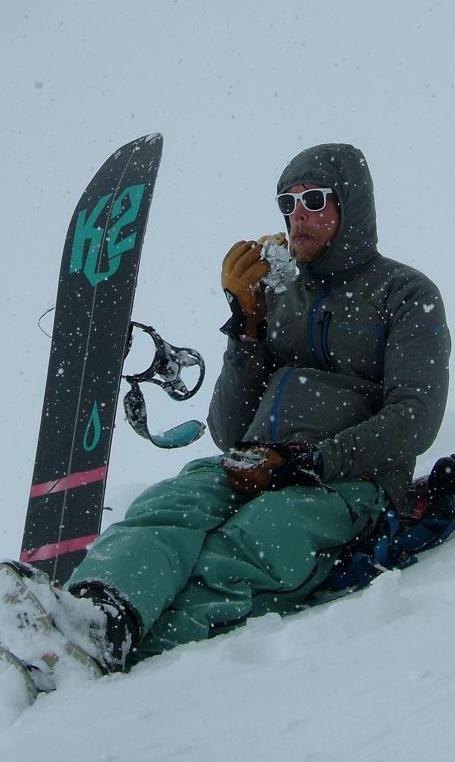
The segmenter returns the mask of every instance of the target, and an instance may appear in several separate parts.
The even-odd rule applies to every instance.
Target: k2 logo
[[[97,219],[108,204],[114,193],[102,196],[90,213],[85,209],[81,210],[77,217],[71,253],[70,273],[83,271],[91,285],[95,286],[100,282],[108,279],[116,273],[120,266],[121,256],[134,247],[136,238],[136,232],[120,239],[121,230],[127,225],[134,223],[139,211],[145,188],[145,183],[126,187],[113,204],[108,219],[108,223],[113,223],[107,230],[102,227],[96,226]],[[102,247],[106,242],[107,260],[107,268],[104,272],[99,270]],[[129,207],[123,212],[123,203],[126,198],[129,202]]]

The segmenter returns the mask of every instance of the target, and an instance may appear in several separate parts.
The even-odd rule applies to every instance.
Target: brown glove
[[[279,490],[289,485],[322,486],[322,460],[319,450],[309,443],[302,443],[286,445],[275,443],[260,444],[243,442],[221,459],[221,463],[231,484],[235,490],[250,497],[266,490]]]
[[[273,473],[285,463],[285,458],[271,447],[263,445],[258,445],[240,449],[234,449],[220,460],[232,487],[238,492],[245,495],[252,496],[268,489],[271,483]]]
[[[266,313],[264,291],[259,282],[262,277],[267,274],[269,267],[268,263],[259,259],[262,246],[253,241],[238,241],[229,251],[223,260],[221,282],[233,314],[231,321],[231,327],[234,334],[239,336],[244,335],[254,339],[258,339],[258,326],[264,323]]]
[[[266,275],[269,269],[267,263],[259,259],[262,246],[254,241],[238,241],[229,251],[223,260],[221,281],[223,289],[228,292],[237,299],[241,308],[245,315],[250,315],[263,319],[264,315],[263,297],[259,283],[260,278]]]

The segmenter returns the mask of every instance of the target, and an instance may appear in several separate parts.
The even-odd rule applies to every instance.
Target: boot
[[[99,676],[103,674],[125,670],[127,654],[139,641],[141,634],[140,620],[133,607],[116,592],[98,583],[79,585],[69,592],[52,587],[47,576],[29,565],[14,561],[0,563],[0,603],[2,610],[0,621],[0,642],[18,656],[30,663],[43,663],[52,671],[57,662],[66,655],[85,665],[92,674]]]

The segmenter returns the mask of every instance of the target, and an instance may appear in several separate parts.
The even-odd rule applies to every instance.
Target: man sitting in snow
[[[346,545],[370,535],[386,505],[400,509],[409,488],[417,456],[431,445],[442,421],[447,397],[450,342],[441,296],[433,283],[418,271],[378,254],[372,180],[363,154],[348,144],[330,144],[307,149],[291,160],[278,182],[278,203],[287,228],[291,253],[299,273],[283,290],[263,287],[270,265],[261,256],[263,243],[241,241],[233,246],[223,261],[222,282],[234,315],[223,328],[229,337],[221,373],[215,388],[208,418],[213,439],[226,455],[191,462],[180,475],[153,486],[133,502],[124,520],[107,528],[73,574],[66,588],[74,595],[94,602],[105,615],[106,634],[93,640],[92,656],[107,671],[121,670],[138,660],[185,642],[207,638],[264,612],[292,613],[324,581]],[[66,595],[57,593],[56,606]]]

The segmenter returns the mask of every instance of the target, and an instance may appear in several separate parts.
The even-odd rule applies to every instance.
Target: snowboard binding
[[[137,374],[121,376],[130,384],[130,389],[125,396],[123,403],[127,421],[137,433],[159,447],[169,449],[185,446],[199,439],[205,431],[205,424],[192,419],[160,434],[151,434],[148,428],[146,405],[139,383],[147,382],[159,385],[173,400],[182,401],[189,399],[197,393],[203,383],[205,372],[205,365],[202,356],[195,349],[177,347],[164,340],[153,327],[132,320],[126,355],[130,350],[133,338],[133,328],[139,328],[151,337],[155,345],[155,355],[152,362],[146,370]],[[197,366],[199,370],[198,378],[192,387],[188,388],[181,376],[182,369]]]

